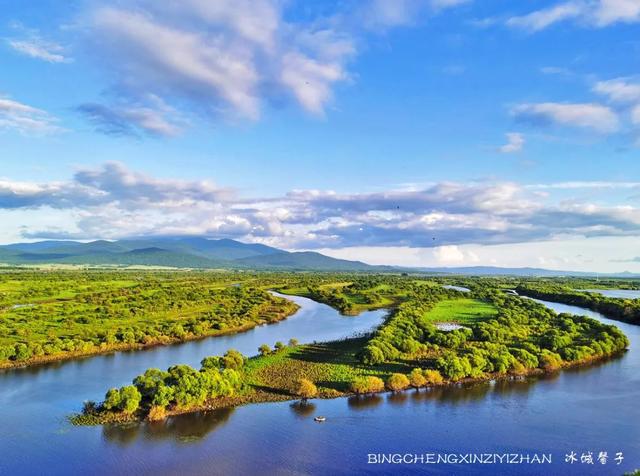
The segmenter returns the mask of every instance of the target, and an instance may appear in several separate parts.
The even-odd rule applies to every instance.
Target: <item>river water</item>
[[[624,356],[592,367],[566,371],[554,376],[520,381],[510,381],[370,397],[314,401],[305,406],[290,402],[251,405],[233,409],[177,417],[158,424],[138,424],[127,427],[73,427],[65,421],[65,415],[78,410],[84,399],[100,399],[107,387],[123,385],[149,366],[164,368],[177,363],[197,365],[203,356],[221,353],[231,346],[247,354],[254,354],[259,345],[295,337],[302,342],[333,339],[366,330],[382,322],[384,311],[367,312],[357,317],[343,317],[329,307],[303,298],[293,297],[303,308],[289,320],[255,329],[247,333],[137,352],[120,353],[30,369],[8,371],[0,374],[0,474],[20,475],[211,474],[323,474],[386,473],[403,474],[426,470],[431,474],[525,474],[538,475],[571,474],[604,474],[619,475],[640,465],[640,327],[615,322],[630,338],[631,348]],[[494,465],[471,464],[423,465],[367,464],[369,453],[551,453],[553,465],[514,464]],[[580,455],[587,452],[608,451],[607,464],[580,464]],[[546,303],[557,311],[579,313],[612,323],[596,313],[569,306]],[[578,463],[565,463],[565,454],[576,452]],[[325,424],[314,423],[313,416],[321,414],[327,417]],[[618,466],[613,458],[620,451],[625,459]]]
[[[443,285],[443,288],[452,290],[456,290],[462,292],[470,292],[470,289],[466,287],[459,286],[453,285]]]
[[[580,291],[584,291],[602,294],[604,296],[613,298],[632,299],[640,299],[640,290],[632,290],[610,289],[586,289]]]

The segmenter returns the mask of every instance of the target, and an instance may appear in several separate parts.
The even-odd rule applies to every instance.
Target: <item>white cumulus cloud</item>
[[[331,191],[301,190],[279,196],[247,199],[210,181],[192,181],[159,178],[133,171],[118,163],[107,163],[98,168],[78,170],[69,182],[27,183],[8,180],[0,181],[0,210],[13,211],[55,210],[74,214],[74,226],[66,230],[34,228],[33,224],[23,223],[25,236],[32,238],[70,237],[79,238],[120,238],[134,234],[165,235],[193,234],[244,239],[287,248],[404,247],[437,248],[442,260],[456,261],[456,247],[467,244],[492,244],[532,242],[567,234],[587,236],[636,236],[640,234],[640,209],[627,205],[605,206],[578,199],[556,202],[521,184],[488,182],[466,183],[442,182],[411,191],[390,189],[383,192],[340,194]],[[475,257],[466,253],[462,258],[470,263]]]
[[[458,246],[454,245],[449,245],[447,246],[441,246],[434,248],[433,253],[434,257],[438,263],[443,264],[460,264],[465,262],[465,256]]]
[[[593,90],[595,92],[605,96],[612,102],[625,103],[640,103],[640,83],[631,81],[626,78],[618,78],[604,81],[600,81],[595,84]]]

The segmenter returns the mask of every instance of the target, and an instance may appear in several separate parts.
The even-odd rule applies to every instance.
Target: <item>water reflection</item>
[[[419,391],[410,391],[411,395],[411,401],[415,403],[420,402],[436,402],[441,403],[456,404],[474,401],[483,398],[492,387],[486,383],[474,384],[434,387],[430,387]]]
[[[316,409],[316,405],[309,401],[297,401],[290,404],[290,408],[295,415],[300,418],[307,418],[311,416],[315,413]]]
[[[409,398],[409,394],[407,390],[402,392],[395,392],[387,394],[387,398],[386,399],[387,403],[393,406],[405,405]]]
[[[141,439],[150,441],[167,440],[167,439],[185,443],[201,440],[215,430],[220,428],[226,424],[235,410],[234,407],[204,412],[198,412],[170,417],[160,422],[147,422],[124,425],[104,425],[103,430],[103,436],[106,441],[121,446],[127,446]]]
[[[384,401],[382,397],[376,394],[370,395],[362,395],[349,397],[347,402],[350,409],[357,410],[362,410],[371,408],[379,406]]]
[[[502,397],[506,397],[510,395],[526,395],[535,387],[536,383],[540,380],[540,376],[530,376],[532,377],[509,380],[502,380],[496,381],[492,388],[492,393],[493,393]],[[557,373],[548,374],[548,380],[553,380],[558,378],[559,374]]]
[[[493,394],[503,397],[513,394],[525,395],[530,392],[539,380],[552,380],[558,378],[558,373],[554,374],[543,375],[519,379],[506,379],[448,386],[430,387],[418,390],[408,390],[404,392],[390,395],[387,400],[390,404],[399,405],[408,401],[412,403],[433,402],[444,404],[464,404],[485,399],[488,395]]]
[[[53,371],[58,370],[66,366],[70,366],[80,363],[81,361],[90,359],[96,356],[79,356],[69,360],[62,360],[32,364],[28,366],[0,369],[0,376],[9,375],[10,378],[12,375],[28,377],[35,376],[46,371]],[[112,356],[114,354],[101,354],[105,358]]]
[[[563,370],[564,373],[571,374],[577,374],[589,372],[595,369],[606,366],[621,360],[630,350],[627,349],[614,356],[606,357],[596,361],[592,362],[587,365],[579,365],[574,367],[570,367]]]

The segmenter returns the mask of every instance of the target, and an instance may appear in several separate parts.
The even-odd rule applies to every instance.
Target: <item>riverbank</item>
[[[281,312],[272,312],[268,320],[251,321],[236,327],[213,331],[198,335],[186,335],[181,338],[166,336],[161,336],[157,338],[149,338],[145,343],[132,343],[102,344],[86,351],[76,351],[60,354],[37,356],[21,361],[0,361],[0,370],[16,369],[67,361],[118,352],[137,351],[161,346],[176,345],[188,342],[197,341],[215,337],[219,337],[237,334],[249,331],[259,326],[274,324],[294,315],[301,307],[290,301]]]
[[[244,378],[247,384],[234,396],[209,399],[205,403],[187,407],[174,407],[165,409],[159,418],[150,414],[147,409],[131,413],[106,411],[99,406],[93,407],[89,406],[86,412],[70,416],[70,421],[75,425],[86,426],[160,420],[179,415],[230,408],[251,404],[301,400],[297,387],[301,378],[313,381],[317,387],[315,398],[328,399],[357,396],[350,386],[357,378],[376,377],[388,384],[384,388],[360,393],[369,395],[414,390],[471,385],[488,381],[521,380],[537,376],[553,374],[566,369],[588,366],[621,356],[625,351],[561,363],[556,367],[523,369],[505,373],[489,372],[479,377],[455,379],[443,379],[441,383],[413,386],[409,384],[397,390],[390,390],[388,383],[393,374],[409,375],[416,367],[416,363],[401,360],[374,366],[364,365],[358,360],[358,355],[367,342],[367,336],[331,342],[290,347],[262,356],[257,356],[248,360],[244,369]]]
[[[573,306],[577,306],[601,313],[611,319],[635,325],[640,325],[640,300],[608,297],[596,292],[574,290],[566,287],[554,286],[530,286],[520,285],[516,289],[519,295],[532,298],[551,301]]]

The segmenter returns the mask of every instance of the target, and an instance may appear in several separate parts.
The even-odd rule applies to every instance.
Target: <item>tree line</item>
[[[553,301],[565,304],[587,308],[603,314],[612,319],[635,324],[640,324],[640,299],[625,299],[608,297],[596,292],[579,291],[567,286],[558,285],[551,283],[528,283],[524,284],[520,284],[516,289],[519,294],[539,299]]]

